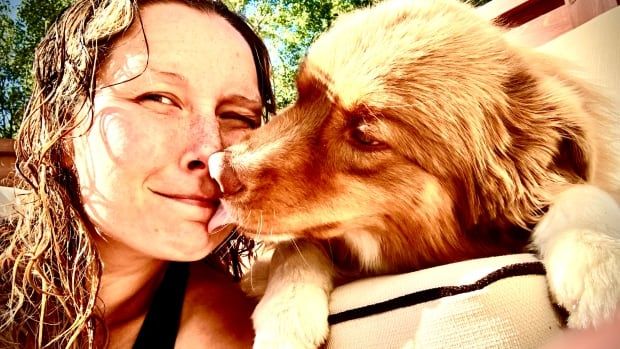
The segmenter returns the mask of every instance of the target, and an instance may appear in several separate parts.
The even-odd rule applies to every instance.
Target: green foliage
[[[298,65],[305,54],[308,47],[320,33],[326,30],[338,15],[344,13],[380,2],[380,0],[242,0],[228,0],[229,6],[245,16],[253,26],[265,40],[270,51],[273,64],[274,78],[274,88],[279,109],[291,103],[296,98],[295,77]],[[475,6],[479,6],[491,0],[463,0]]]
[[[12,47],[15,45],[17,34],[19,29],[10,16],[10,9],[8,0],[0,0],[0,52],[0,89],[0,137],[9,137],[12,135],[14,126],[10,123],[12,115],[16,115],[19,111],[18,102],[23,94],[23,90],[20,84],[15,79],[18,75],[17,68],[13,63],[15,60]]]
[[[274,87],[279,108],[288,105],[296,98],[296,92],[294,81],[298,65],[309,45],[320,33],[326,30],[338,15],[359,8],[369,6],[382,0],[224,0],[231,8],[244,15],[265,40],[271,54],[274,74]],[[31,90],[31,80],[30,73],[35,47],[49,25],[70,0],[22,0],[15,17],[11,15],[9,0],[0,0],[0,137],[11,137],[15,135]],[[463,0],[477,6],[485,3],[491,0]]]
[[[325,31],[339,14],[348,12],[354,9],[368,6],[381,0],[235,0],[229,0],[229,5],[238,12],[242,13],[265,40],[270,50],[273,64],[274,78],[274,85],[278,107],[284,107],[293,101],[297,95],[294,86],[295,76],[299,62],[305,54],[309,45],[321,32]]]
[[[46,29],[64,7],[68,4],[71,0],[23,0],[17,9],[15,19],[11,14],[11,9],[8,0],[0,0],[0,29],[2,34],[0,43],[0,137],[8,138],[14,136],[21,120],[30,94],[32,81],[30,75],[34,53],[36,45],[44,34]]]

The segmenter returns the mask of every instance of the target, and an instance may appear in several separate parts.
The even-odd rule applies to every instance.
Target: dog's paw
[[[585,230],[576,230],[563,233],[565,238],[558,240],[554,250],[545,257],[545,262],[550,290],[556,302],[570,312],[567,325],[571,328],[580,328],[595,327],[603,322],[612,318],[620,308],[620,242],[606,237],[597,232]]]
[[[540,250],[545,264],[550,290],[557,303],[569,311],[568,326],[572,328],[594,327],[611,318],[620,308],[620,208],[615,200],[605,192],[595,187],[587,185],[579,185],[563,192],[556,199],[550,210],[537,227],[534,233],[534,242]]]
[[[327,320],[328,316],[328,296],[322,288],[312,285],[302,284],[287,285],[273,293],[266,295],[257,306],[253,314],[253,320],[256,333],[253,349],[309,349],[318,348],[327,338],[329,327]]]

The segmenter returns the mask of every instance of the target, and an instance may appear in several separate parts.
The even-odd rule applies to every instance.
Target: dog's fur
[[[604,100],[584,82],[567,74],[555,60],[506,41],[500,29],[479,18],[469,6],[453,0],[396,0],[343,16],[312,46],[297,75],[298,101],[240,144],[231,147],[210,164],[224,193],[224,206],[247,234],[274,240],[295,239],[280,243],[273,254],[266,294],[254,313],[256,348],[316,347],[327,337],[327,297],[339,276],[356,277],[385,273],[398,273],[472,258],[524,251],[532,240],[546,263],[552,295],[571,312],[568,325],[585,328],[609,317],[620,305],[620,242],[618,201],[620,192],[620,136],[618,120]]]

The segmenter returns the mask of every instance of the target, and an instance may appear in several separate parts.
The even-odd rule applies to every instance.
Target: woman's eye
[[[149,100],[153,100],[151,101],[157,102],[168,105],[174,105],[175,103],[169,98],[165,96],[159,95],[148,95],[147,98]]]
[[[220,118],[222,123],[229,128],[247,128],[254,129],[260,127],[260,119],[253,115],[245,115],[240,113],[232,112],[226,112],[220,114]]]
[[[179,108],[179,104],[172,98],[161,94],[146,94],[139,97],[138,101],[142,104],[157,111],[162,112],[170,109],[168,108]]]

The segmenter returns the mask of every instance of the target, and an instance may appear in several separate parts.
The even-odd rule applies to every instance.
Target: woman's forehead
[[[178,3],[159,3],[146,6],[141,11],[141,24],[137,21],[113,46],[102,73],[112,73],[114,80],[135,76],[143,71],[146,64],[160,71],[167,71],[191,78],[226,72],[230,79],[240,78],[247,83],[257,82],[253,57],[249,45],[237,30],[218,14],[204,12]]]

